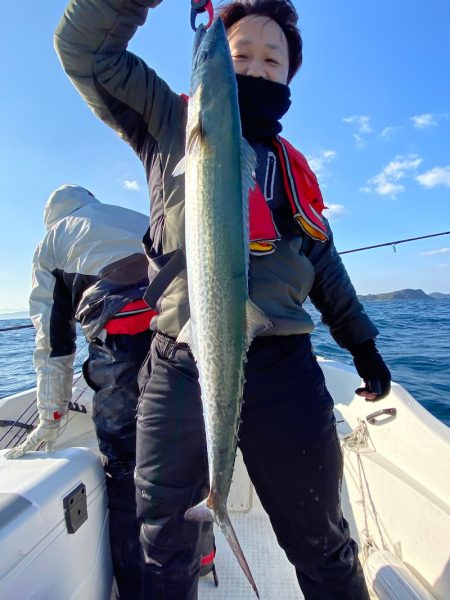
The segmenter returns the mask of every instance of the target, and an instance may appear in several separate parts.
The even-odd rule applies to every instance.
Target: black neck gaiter
[[[262,78],[236,74],[238,96],[243,136],[251,143],[270,141],[283,129],[279,121],[290,107],[290,90],[287,85]]]

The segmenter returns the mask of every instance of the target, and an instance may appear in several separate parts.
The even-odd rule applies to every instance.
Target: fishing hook
[[[212,2],[212,0],[191,0],[191,8],[190,21],[192,29],[195,31],[197,30],[196,24],[195,22],[197,17],[200,13],[207,12],[208,16],[208,22],[204,29],[208,29],[211,25],[213,21],[214,13]]]

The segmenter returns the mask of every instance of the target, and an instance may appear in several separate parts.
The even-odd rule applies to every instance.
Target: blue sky
[[[319,178],[339,251],[450,230],[450,3],[440,0],[418,1],[296,0],[304,43],[304,66],[291,84],[293,105],[283,121],[285,134],[309,159]],[[0,41],[2,65],[0,173],[2,189],[0,232],[0,311],[26,308],[31,280],[31,261],[36,245],[45,233],[42,221],[43,206],[50,193],[62,183],[77,183],[90,189],[101,201],[123,205],[148,214],[149,201],[143,169],[133,151],[91,113],[63,73],[53,49],[52,35],[67,2],[56,1],[9,3],[3,14],[5,24]],[[450,236],[399,245],[395,254],[390,247],[343,256],[358,293],[376,293],[409,287],[450,293]],[[150,16],[128,47],[145,59],[179,93],[188,91],[192,34],[189,24],[189,0],[166,0]]]

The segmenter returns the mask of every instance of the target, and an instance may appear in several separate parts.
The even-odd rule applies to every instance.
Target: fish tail
[[[223,512],[221,521],[219,526],[226,538],[244,573],[252,587],[258,599],[259,599],[259,594],[249,566],[243,552],[225,507]]]
[[[225,537],[238,561],[241,568],[252,587],[258,599],[260,597],[249,566],[243,552],[226,509],[224,506],[220,511],[212,510],[207,503],[207,498],[197,505],[189,509],[185,513],[185,518],[189,520],[214,522],[218,525]]]

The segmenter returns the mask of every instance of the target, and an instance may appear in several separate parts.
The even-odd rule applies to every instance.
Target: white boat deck
[[[398,384],[393,383],[390,396],[373,406],[354,396],[354,391],[361,381],[352,368],[321,359],[329,391],[335,399],[335,412],[341,439],[352,432],[354,437],[345,444],[345,474],[342,491],[342,507],[353,537],[362,548],[361,532],[365,531],[373,547],[378,548],[367,560],[366,576],[369,586],[383,600],[450,600],[450,578],[449,544],[450,534],[450,479],[444,476],[450,469],[450,431],[422,407]],[[110,566],[107,549],[97,555],[104,561],[101,567],[80,548],[93,549],[103,537],[106,509],[106,497],[99,493],[93,500],[99,512],[94,519],[92,507],[88,526],[83,526],[75,536],[68,535],[59,503],[60,496],[82,479],[88,490],[98,490],[104,472],[95,454],[88,459],[82,448],[98,449],[92,422],[92,393],[78,376],[73,388],[73,408],[55,448],[67,453],[68,460],[63,464],[42,453],[26,457],[21,461],[1,461],[0,493],[22,495],[32,504],[31,513],[22,512],[11,523],[11,529],[2,527],[1,547],[9,550],[0,554],[0,599],[41,598],[106,599],[111,592],[105,573]],[[250,482],[239,451],[227,504],[228,511],[257,586],[261,600],[302,600],[294,569],[279,546],[270,523]],[[220,586],[215,587],[212,574],[200,579],[199,600],[255,600],[256,596],[221,532],[216,530],[217,555],[215,563]],[[0,415],[6,431],[0,436],[0,450],[21,442],[26,433],[22,425],[36,421],[35,388],[0,400]],[[41,572],[74,545],[78,545],[75,554],[83,555],[85,562],[65,568],[64,577],[50,569],[44,579]],[[17,467],[27,470],[35,460],[31,482],[17,476]],[[33,553],[23,550],[24,541],[29,539],[33,532]],[[42,494],[45,485],[59,488],[56,492]],[[51,585],[52,595],[40,588]],[[10,426],[9,422],[19,421],[20,425]],[[96,476],[91,473],[95,462]]]
[[[261,600],[299,600],[303,599],[297,580],[294,567],[288,561],[283,551],[278,544],[268,517],[264,514],[238,513],[231,513],[230,517],[254,578]],[[217,531],[215,536],[217,548],[216,561],[216,570],[219,581],[219,586],[215,588],[213,576],[209,574],[201,579],[199,590],[199,600],[256,600],[256,596],[247,580],[221,531]]]
[[[251,483],[244,465],[241,453],[238,449],[233,480],[227,504],[230,518],[256,584],[261,600],[303,600],[296,576],[295,570],[278,544],[269,519]],[[215,525],[216,558],[215,563],[219,586],[215,587],[212,573],[200,579],[199,600],[257,600],[256,595],[241,568],[222,532]]]

